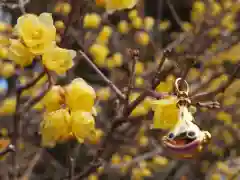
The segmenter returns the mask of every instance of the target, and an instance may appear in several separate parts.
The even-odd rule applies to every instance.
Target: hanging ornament
[[[175,82],[175,87],[177,95],[177,106],[179,110],[178,113],[178,121],[173,128],[171,128],[167,135],[163,137],[162,141],[165,148],[169,150],[172,154],[180,158],[191,158],[198,154],[198,153],[202,151],[203,147],[208,143],[211,138],[211,134],[207,131],[202,131],[194,122],[194,118],[192,114],[189,110],[189,108],[191,104],[191,100],[190,100],[188,95],[189,91],[189,87],[187,82],[181,78],[178,78]],[[183,86],[185,86],[185,90],[182,90],[179,88]]]

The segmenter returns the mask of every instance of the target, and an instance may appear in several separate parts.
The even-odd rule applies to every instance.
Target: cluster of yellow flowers
[[[30,65],[35,57],[41,56],[43,65],[48,69],[53,71],[59,74],[64,74],[67,70],[73,66],[73,59],[76,55],[75,51],[71,50],[64,49],[56,46],[56,28],[55,28],[52,16],[50,13],[43,13],[38,16],[33,14],[26,14],[18,18],[16,26],[14,27],[14,31],[18,37],[18,39],[10,39],[10,43],[8,51],[8,59],[13,61],[14,63],[23,67]]]
[[[58,86],[53,86],[52,88],[44,98],[42,102],[46,109],[40,130],[42,137],[42,145],[51,147],[55,146],[56,143],[64,141],[72,137],[75,137],[82,144],[86,139],[91,141],[92,140],[94,141],[96,137],[96,133],[94,116],[95,115],[94,103],[96,96],[94,89],[89,85],[81,78],[76,78],[71,83],[64,87]]]

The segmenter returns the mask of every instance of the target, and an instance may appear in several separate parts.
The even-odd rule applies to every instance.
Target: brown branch
[[[78,51],[82,57],[84,57],[85,60],[95,71],[104,81],[116,94],[119,99],[121,100],[125,100],[125,96],[123,94],[119,89],[119,88],[114,85],[112,81],[107,78],[99,69],[92,61],[83,51],[80,50]]]
[[[128,121],[128,118],[127,118],[138,104],[140,103],[148,96],[149,92],[150,91],[145,91],[135,100],[130,104],[128,105],[127,110],[124,114],[121,115],[121,117],[116,117],[110,127],[102,141],[92,161],[81,173],[77,175],[73,178],[74,180],[81,179],[82,179],[87,176],[91,173],[95,171],[100,164],[98,163],[106,148],[108,143],[109,139],[111,139],[113,132],[120,126],[124,123]],[[160,82],[164,79],[166,75],[170,73],[174,68],[173,66],[166,71],[164,71],[160,74],[158,75],[161,75],[156,83],[153,87],[155,89]]]
[[[136,63],[139,58],[139,50],[129,49],[129,54],[131,57],[132,62],[130,74],[128,85],[126,95],[126,103],[128,104],[130,94],[132,89],[134,85],[135,73],[135,69]]]
[[[170,10],[170,11],[172,14],[177,24],[178,24],[182,31],[184,31],[183,24],[182,26],[182,21],[178,15],[173,5],[170,1],[171,0],[167,0],[166,2]]]
[[[229,78],[227,82],[223,83],[222,85],[215,90],[210,92],[206,92],[197,94],[191,97],[191,99],[197,102],[204,101],[208,100],[212,98],[218,94],[220,93],[224,93],[226,89],[230,86],[235,79],[240,70],[240,64],[238,64],[233,72]]]
[[[39,76],[28,83],[24,85],[17,87],[16,94],[16,104],[14,116],[13,129],[14,127],[13,135],[11,141],[11,142],[15,149],[12,154],[12,158],[13,174],[13,180],[17,180],[18,178],[18,165],[17,158],[19,149],[18,144],[19,139],[21,135],[21,116],[20,107],[21,103],[20,101],[22,93],[33,86],[44,76],[44,72],[42,72]]]
[[[213,74],[211,78],[210,78],[205,82],[200,84],[202,85],[193,91],[191,93],[190,91],[190,96],[192,96],[196,94],[202,90],[208,87],[209,85],[215,78],[219,77],[222,73],[223,72],[215,72],[217,73]]]
[[[30,178],[28,177],[30,177],[33,170],[36,164],[37,164],[41,157],[43,152],[43,149],[41,149],[37,152],[36,152],[35,156],[33,158],[29,163],[28,167],[27,168],[23,174],[22,177],[18,178],[21,180],[25,180]]]
[[[52,82],[50,73],[46,68],[45,71],[46,75],[47,73],[48,80],[47,84],[47,88],[44,90],[39,94],[35,97],[26,102],[26,103],[23,107],[22,111],[20,112],[23,114],[28,111],[29,111],[29,109],[39,102],[48,92],[51,89],[53,82]]]
[[[70,27],[74,21],[74,17],[78,9],[79,3],[82,1],[70,0],[70,4],[72,8],[71,12],[69,13],[68,18],[66,23],[66,27],[64,31],[62,36],[61,47],[64,47],[67,39],[66,37]]]

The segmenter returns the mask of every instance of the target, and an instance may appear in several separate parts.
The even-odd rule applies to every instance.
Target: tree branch
[[[112,81],[107,78],[99,69],[91,60],[83,51],[80,50],[78,51],[83,58],[84,56],[84,59],[95,71],[104,81],[116,94],[119,99],[121,100],[125,100],[125,96],[123,94],[118,88],[118,87],[115,86]]]

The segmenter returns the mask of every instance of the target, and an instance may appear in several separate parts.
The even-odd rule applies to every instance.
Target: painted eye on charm
[[[188,131],[187,133],[187,137],[190,139],[196,139],[197,138],[197,134],[193,131]]]
[[[172,133],[171,132],[168,136],[168,139],[173,139],[174,138],[174,134]]]

